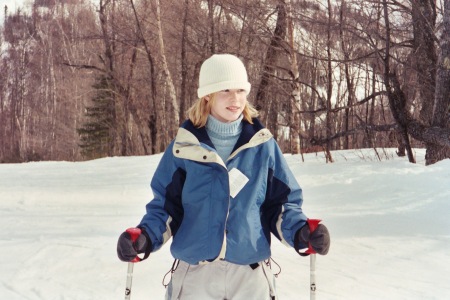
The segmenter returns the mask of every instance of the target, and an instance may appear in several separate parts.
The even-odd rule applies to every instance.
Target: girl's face
[[[233,122],[239,118],[243,111],[247,101],[246,96],[246,91],[242,89],[228,89],[215,93],[214,98],[211,104],[211,109],[210,114],[218,120],[225,123]],[[204,98],[208,101],[212,99],[208,96]]]

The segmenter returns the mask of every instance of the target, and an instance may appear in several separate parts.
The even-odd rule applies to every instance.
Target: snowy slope
[[[380,150],[383,160],[377,161],[373,150],[333,152],[336,164],[325,164],[321,155],[309,154],[302,163],[300,156],[285,155],[304,191],[304,211],[311,218],[322,218],[332,234],[332,245],[329,255],[317,257],[317,299],[450,299],[450,159],[425,168],[423,160],[424,150],[416,150],[418,164],[411,164],[387,151]],[[138,223],[145,211],[145,204],[152,198],[149,183],[161,155],[141,157],[109,158],[86,162],[45,162],[21,164],[0,164],[0,285],[0,299],[11,300],[37,299],[52,300],[104,300],[123,299],[127,265],[116,258],[116,241],[121,231]],[[277,283],[280,300],[309,299],[309,259],[299,256],[274,239],[273,256],[282,269]],[[146,261],[135,265],[132,300],[162,299],[165,291],[161,283],[163,276],[171,268],[172,260],[168,245],[153,255]]]

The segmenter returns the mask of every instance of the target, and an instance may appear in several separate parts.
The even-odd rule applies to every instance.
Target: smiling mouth
[[[241,107],[231,106],[226,108],[229,110],[232,111],[238,111],[240,108]]]

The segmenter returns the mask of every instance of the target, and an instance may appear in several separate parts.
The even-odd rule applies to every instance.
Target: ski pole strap
[[[146,237],[147,243],[148,243],[144,253],[144,255],[141,259],[141,261],[147,259],[152,251],[153,250],[153,246],[150,238],[148,234],[145,230],[144,228],[138,228],[141,230],[141,234],[142,234]]]
[[[151,247],[147,247],[146,252],[145,250],[144,255],[141,259],[140,257],[140,261],[142,261],[148,258],[151,252]]]
[[[171,268],[168,272],[164,275],[162,283],[165,288],[167,288],[170,282],[166,283],[166,278],[170,273],[170,281],[172,277],[172,275],[176,270],[177,269],[180,262],[180,260],[179,259],[175,259]]]

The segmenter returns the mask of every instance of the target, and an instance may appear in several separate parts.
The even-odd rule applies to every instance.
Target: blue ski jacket
[[[157,250],[172,237],[171,252],[174,258],[182,260],[190,264],[205,263],[221,259],[232,263],[244,265],[262,261],[270,257],[271,233],[285,244],[293,247],[295,234],[306,222],[306,217],[302,211],[302,191],[288,166],[280,149],[269,131],[255,118],[252,125],[244,120],[241,134],[230,156],[225,162],[220,158],[207,134],[205,127],[197,128],[188,120],[181,125],[176,136],[163,155],[151,182],[154,199],[147,204],[146,213],[138,227],[143,228],[151,240],[153,252]]]

